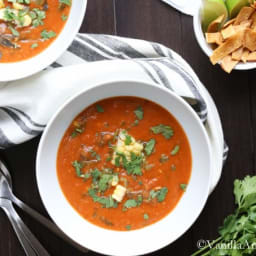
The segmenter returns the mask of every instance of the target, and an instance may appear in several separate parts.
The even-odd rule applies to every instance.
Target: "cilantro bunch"
[[[235,201],[237,208],[234,213],[225,218],[223,225],[219,230],[220,237],[213,241],[212,243],[191,255],[192,256],[200,255],[203,256],[241,256],[256,255],[256,176],[253,177],[247,176],[242,180],[235,180],[234,185],[234,189]],[[234,245],[231,248],[227,245]]]

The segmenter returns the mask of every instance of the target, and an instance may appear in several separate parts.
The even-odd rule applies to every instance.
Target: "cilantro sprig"
[[[173,129],[169,126],[161,124],[158,125],[153,127],[152,126],[150,130],[155,134],[162,134],[166,139],[170,139],[174,134],[174,133]]]
[[[226,217],[223,223],[222,227],[219,228],[220,237],[215,240],[210,244],[198,251],[190,256],[202,255],[216,255],[229,256],[233,255],[240,256],[251,255],[255,255],[256,251],[255,247],[248,248],[248,245],[254,244],[256,240],[256,176],[251,177],[247,176],[242,180],[235,180],[234,185],[234,189],[235,201],[237,208],[234,213]],[[220,246],[224,244],[227,246],[232,244],[235,245],[242,245],[232,248],[232,250],[226,250],[224,246]]]

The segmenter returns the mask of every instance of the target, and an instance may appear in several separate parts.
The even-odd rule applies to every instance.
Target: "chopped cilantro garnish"
[[[75,168],[76,174],[78,177],[81,177],[82,173],[83,164],[77,161],[74,161],[72,164],[73,167]]]
[[[126,230],[131,230],[131,225],[126,225],[125,229],[126,227]]]
[[[60,5],[61,4],[64,4],[70,6],[71,6],[71,0],[59,0]]]
[[[125,202],[123,206],[123,211],[125,211],[130,208],[134,208],[139,206],[141,205],[143,201],[143,198],[140,194],[137,198],[137,200],[135,199],[130,199]]]
[[[54,31],[50,31],[44,30],[41,32],[41,38],[45,40],[51,39],[52,38],[56,36],[56,33]]]
[[[153,153],[154,147],[156,142],[155,139],[152,139],[150,140],[146,143],[145,150],[147,156],[151,155],[152,151]]]
[[[97,104],[96,107],[97,112],[102,113],[104,112],[104,109],[102,108],[103,107]]]
[[[171,152],[172,157],[173,156],[176,155],[179,151],[180,150],[180,146],[178,145],[176,145]]]
[[[109,155],[106,159],[107,162],[111,161],[112,157],[110,156]]]
[[[105,192],[109,186],[111,181],[113,180],[113,175],[111,174],[102,174],[101,176],[98,184],[99,192]]]
[[[69,16],[67,16],[63,14],[62,15],[61,17],[62,21],[66,21],[68,17]]]
[[[91,188],[88,191],[89,196],[91,196],[94,202],[97,202],[101,204],[103,208],[116,208],[118,205],[116,201],[112,198],[112,196],[107,197],[103,197],[102,195],[102,197],[98,196],[96,190]]]
[[[148,220],[149,218],[149,216],[146,212],[143,216],[144,220]]]
[[[161,154],[161,156],[159,160],[161,163],[164,163],[168,161],[169,159],[170,158],[166,155],[165,154]]]
[[[125,145],[130,145],[132,141],[132,137],[129,135],[125,135]]]
[[[174,134],[173,129],[169,126],[161,124],[160,125],[152,127],[151,130],[154,134],[162,134],[166,139],[170,139],[173,135]]]
[[[84,129],[82,128],[75,128],[73,132],[71,133],[71,137],[74,138],[80,134],[83,133]]]
[[[167,187],[164,187],[159,190],[152,190],[150,191],[150,195],[149,199],[152,199],[157,198],[157,201],[160,202],[164,201],[165,198],[168,192],[168,191]]]
[[[20,33],[15,29],[11,26],[9,26],[9,28],[14,37],[19,37],[20,35]]]
[[[39,44],[35,43],[31,45],[32,50],[33,49],[38,47],[38,45]]]
[[[37,8],[35,8],[29,12],[29,14],[32,20],[32,23],[33,27],[37,27],[41,25],[45,25],[44,24],[43,20],[46,18],[46,14],[45,11],[41,10]]]
[[[134,112],[136,116],[139,120],[142,120],[144,115],[144,112],[142,107],[140,105]]]
[[[180,188],[184,191],[186,191],[187,185],[188,184],[180,184]]]
[[[116,162],[116,160],[119,159],[119,166],[120,164],[120,158],[122,159],[122,163],[125,170],[126,168],[127,173],[130,175],[137,175],[141,176],[142,174],[141,166],[143,162],[144,159],[142,155],[136,155],[135,153],[131,152],[131,160],[129,161],[127,160],[125,155],[117,152],[118,157],[115,160],[115,164],[117,167]]]

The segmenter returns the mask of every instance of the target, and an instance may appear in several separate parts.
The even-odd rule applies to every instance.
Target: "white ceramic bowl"
[[[210,57],[211,56],[213,51],[211,47],[206,41],[202,28],[201,23],[201,6],[198,8],[197,8],[193,18],[193,23],[194,31],[197,41],[201,48],[208,57]],[[246,63],[240,63],[233,69],[238,70],[246,70],[255,69],[256,67],[256,62],[251,62]]]
[[[50,216],[63,232],[76,242],[83,246],[92,250],[103,254],[124,256],[129,255],[138,255],[148,253],[164,247],[174,241],[190,228],[201,212],[208,198],[211,181],[211,166],[212,156],[208,136],[199,118],[188,104],[183,100],[168,90],[164,89],[152,84],[148,84],[133,82],[114,82],[97,86],[86,90],[73,97],[60,108],[47,125],[40,142],[37,157],[36,167],[37,171],[36,175],[40,194],[43,202]],[[130,231],[113,231],[101,228],[92,224],[84,219],[74,210],[65,197],[60,187],[57,176],[56,165],[56,158],[59,145],[64,133],[74,118],[87,107],[97,101],[114,96],[135,96],[144,98],[152,101],[162,106],[175,116],[178,121],[182,126],[188,138],[192,153],[192,172],[186,193],[185,192],[178,204],[173,211],[160,221],[154,224],[138,230]]]
[[[51,45],[39,54],[29,59],[22,61],[11,63],[0,63],[0,82],[9,81],[15,80],[27,77],[36,73],[42,70],[51,64],[58,59],[63,52],[67,49],[72,42],[79,30],[83,20],[85,13],[87,4],[87,0],[73,0],[71,9],[69,17],[63,29],[56,39],[50,44]]]

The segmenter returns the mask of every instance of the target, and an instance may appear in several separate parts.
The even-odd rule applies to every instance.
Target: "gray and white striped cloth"
[[[180,57],[173,51],[159,44],[133,39],[124,38],[106,35],[82,34],[78,34],[69,49],[54,63],[48,69],[28,78],[8,83],[0,84],[0,148],[7,148],[24,142],[40,134],[44,129],[48,121],[57,109],[71,96],[85,88],[94,84],[109,80],[118,79],[130,80],[131,78],[136,80],[135,73],[132,69],[138,71],[145,81],[153,82],[166,87],[175,92],[186,100],[198,114],[204,124],[207,119],[207,104],[201,95],[197,85],[199,81],[193,71],[188,69],[179,61]],[[84,85],[80,83],[75,84],[80,78],[85,81]],[[179,82],[173,83],[174,79]],[[226,150],[224,150],[226,156]]]

